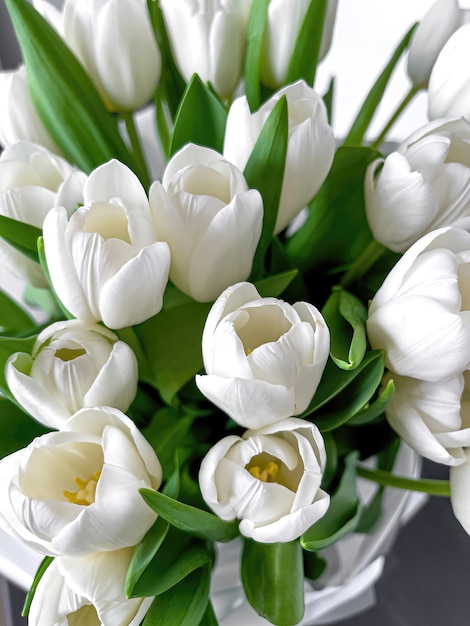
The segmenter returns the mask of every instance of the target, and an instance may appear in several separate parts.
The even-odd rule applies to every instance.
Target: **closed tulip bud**
[[[373,348],[385,350],[385,364],[393,373],[434,383],[439,382],[460,374],[470,366],[470,285],[468,279],[470,275],[470,234],[462,229],[448,227],[433,231],[417,241],[403,256],[391,271],[371,302],[367,324],[368,337]]]
[[[84,188],[84,204],[69,219],[64,207],[56,207],[49,212],[44,222],[43,234],[46,257],[52,283],[59,298],[67,309],[77,318],[87,322],[103,321],[109,328],[121,328],[139,323],[155,315],[160,311],[169,271],[170,255],[167,244],[157,240],[151,217],[147,196],[140,182],[130,169],[114,160],[99,167],[91,173]]]
[[[412,135],[385,159],[376,159],[367,169],[365,180],[365,203],[368,222],[375,239],[394,252],[403,252],[422,236],[432,230],[453,224],[463,217],[470,215],[470,125],[461,118],[448,121],[439,120],[426,125]]]
[[[326,178],[332,164],[335,148],[335,140],[332,128],[329,126],[325,106],[320,96],[303,81],[299,81],[280,90],[273,96],[255,113],[251,113],[246,97],[239,98],[232,105],[228,114],[224,146],[224,156],[243,171],[267,118],[280,98],[285,95],[287,100],[289,123],[286,162],[280,200],[274,234],[281,232],[289,223],[313,198]]]
[[[421,21],[412,38],[410,45],[407,63],[407,72],[415,88],[423,88],[427,87],[431,72],[440,52],[452,34],[466,22],[470,20],[470,11],[460,9],[457,0],[438,0],[429,10]]]
[[[174,57],[182,75],[188,83],[194,73],[198,74],[203,82],[210,82],[214,89],[221,97],[225,98],[232,94],[241,79],[246,45],[247,20],[250,3],[246,0],[213,0],[209,3],[204,0],[161,0],[161,5]]]
[[[467,23],[457,30],[449,39],[443,48],[435,63],[430,77],[428,89],[428,118],[432,120],[442,118],[463,117],[470,121],[470,72],[468,64],[468,58],[470,54],[470,24]]]
[[[391,426],[405,442],[422,456],[435,462],[452,466],[461,464],[466,458],[464,449],[470,446],[470,429],[469,425],[470,411],[470,373],[465,372],[438,384],[394,375],[395,391],[386,409],[387,420]]]
[[[329,505],[329,496],[320,487],[326,460],[325,448],[321,434],[315,425],[300,419],[289,418],[255,431],[247,431],[242,437],[230,436],[223,439],[211,448],[201,464],[199,479],[202,496],[210,508],[224,520],[240,519],[240,533],[262,543],[288,542],[297,538],[324,515]]]
[[[117,551],[97,553],[81,557],[58,557],[51,563],[38,583],[28,616],[28,626],[69,626],[74,623],[89,626],[139,626],[153,601],[153,597],[147,598],[126,598],[124,592],[126,576],[134,550],[131,547]]]
[[[177,153],[170,161],[164,173],[162,184],[155,182],[150,190],[150,202],[159,239],[168,243],[171,253],[170,278],[177,287],[198,301],[206,302],[215,300],[224,289],[235,282],[246,279],[251,271],[254,256],[261,233],[263,216],[263,202],[258,190],[250,190],[241,172],[214,150],[190,144]]]
[[[70,416],[82,408],[106,405],[115,407],[123,411],[127,410],[135,396],[137,388],[137,361],[131,349],[113,333],[102,326],[87,324],[78,320],[54,323],[39,334],[31,355],[17,352],[9,358],[5,367],[5,376],[10,390],[18,402],[34,417],[45,426],[60,429]]]
[[[26,80],[26,70],[23,65],[16,71],[0,71],[0,143],[3,147],[7,147],[21,140],[37,143],[56,153],[60,152],[44,126],[37,113],[30,96]]]
[[[34,439],[28,447],[4,458],[0,463],[0,521],[3,528],[41,553],[53,556],[66,555],[82,555],[105,551],[112,551],[136,545],[155,522],[156,515],[144,502],[139,492],[140,488],[159,489],[162,477],[161,467],[153,449],[130,419],[116,409],[100,407],[89,409],[83,409],[70,418],[59,432],[51,432]]]
[[[264,37],[261,60],[261,80],[266,86],[276,89],[286,84],[287,75],[291,59],[303,22],[312,0],[271,0],[268,7],[268,17]],[[336,18],[337,0],[329,0],[325,20],[319,54],[320,61],[325,57],[329,50],[331,43],[333,30]]]
[[[320,381],[329,353],[329,332],[325,322],[319,311],[309,303],[301,302],[291,305],[275,298],[261,298],[254,286],[249,283],[240,283],[229,288],[217,299],[208,315],[203,333],[202,348],[206,376],[196,376],[196,383],[203,394],[242,426],[256,429],[293,415],[299,415],[307,408]]]
[[[86,179],[85,174],[76,170],[64,160],[38,145],[22,141],[10,146],[4,150],[0,157],[0,214],[41,229],[46,215],[55,204],[62,204],[71,215],[78,203],[83,201],[83,189]],[[0,239],[0,259],[4,267],[36,287],[46,287],[47,283],[39,264],[25,256],[4,240]]]

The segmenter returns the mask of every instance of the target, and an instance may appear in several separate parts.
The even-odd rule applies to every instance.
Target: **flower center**
[[[61,348],[55,352],[55,356],[65,362],[73,360],[81,356],[86,354],[86,350],[82,348],[73,349],[69,348]]]
[[[263,482],[270,483],[276,482],[276,479],[279,472],[279,466],[276,462],[270,461],[265,464],[263,468],[257,465],[247,468],[250,474],[259,480]]]
[[[94,202],[88,210],[83,228],[84,232],[97,233],[105,240],[114,239],[119,239],[131,244],[128,226],[128,220],[124,209],[116,205],[102,202]]]
[[[76,492],[63,491],[63,494],[70,503],[87,506],[94,503],[97,484],[101,473],[99,469],[89,480],[84,480],[78,477],[76,477],[74,481],[78,488]]]

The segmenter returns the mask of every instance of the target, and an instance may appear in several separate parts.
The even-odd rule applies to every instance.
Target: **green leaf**
[[[338,455],[335,438],[331,432],[325,432],[323,436],[326,452],[326,464],[322,479],[321,485],[323,489],[328,490],[328,488],[335,476],[338,468]]]
[[[212,605],[210,601],[207,606],[206,611],[201,621],[199,626],[218,626],[218,621],[216,616]]]
[[[191,302],[180,306],[175,306],[168,310],[163,310],[156,316],[133,329],[143,348],[147,362],[152,365],[152,370],[148,374],[146,381],[155,386],[159,391],[164,401],[170,404],[176,393],[203,367],[201,343],[203,329],[211,304],[206,303]]]
[[[253,0],[251,7],[248,24],[247,37],[247,46],[245,68],[245,91],[248,103],[252,112],[259,108],[261,101],[260,76],[260,67],[264,33],[267,21],[268,13],[268,8],[270,0]]]
[[[295,278],[298,274],[298,270],[294,269],[276,275],[265,278],[256,282],[255,285],[261,297],[277,297],[282,294]]]
[[[0,439],[0,459],[4,457],[28,446],[32,440],[48,432],[43,426],[30,417],[19,407],[8,399],[0,398],[0,431],[2,435]]]
[[[387,86],[394,70],[398,62],[408,46],[417,24],[414,24],[401,40],[389,61],[368,94],[347,136],[344,142],[344,146],[359,145],[362,141],[379,104],[381,103]]]
[[[336,84],[336,80],[333,75],[330,80],[327,90],[323,96],[323,100],[327,111],[328,124],[332,125],[333,117],[333,107],[335,95]]]
[[[331,295],[321,311],[330,331],[330,356],[338,367],[347,370],[355,369],[361,362],[366,352],[367,342],[365,323],[367,318],[367,309],[358,298],[339,287],[334,287]]]
[[[7,337],[0,337],[0,390],[9,398],[16,403],[8,388],[5,377],[5,366],[6,362],[11,355],[17,352],[25,352],[31,354],[34,345],[37,337],[36,335],[25,338]]]
[[[193,572],[169,590],[155,598],[143,622],[143,626],[167,626],[171,625],[186,626],[198,626],[205,614],[209,597],[211,568],[207,565]]]
[[[286,249],[293,266],[304,272],[319,265],[327,265],[335,268],[353,263],[372,238],[365,214],[363,183],[367,166],[380,154],[369,148],[339,148],[336,152],[332,167],[318,194],[310,204],[308,218],[304,224],[286,243]]]
[[[356,486],[357,480],[356,465],[359,453],[355,452],[348,455],[345,460],[345,467],[338,488],[331,498],[329,507],[325,515],[308,529],[302,536],[300,540],[302,547],[306,550],[315,552],[334,543],[347,534],[354,531],[360,515],[360,503],[357,495]]]
[[[35,324],[28,314],[6,293],[0,289],[0,331],[3,332],[18,331],[32,328]]]
[[[250,189],[257,189],[263,198],[264,212],[262,233],[254,258],[251,278],[255,279],[262,275],[264,267],[264,258],[272,239],[276,221],[284,174],[288,135],[288,112],[286,99],[283,95],[277,102],[266,121],[260,133],[244,170],[244,174]]]
[[[305,577],[309,579],[314,581],[321,577],[328,565],[327,560],[318,554],[319,553],[313,552],[305,551],[303,555],[304,559],[304,567]]]
[[[301,417],[305,418],[322,406],[329,402],[322,412],[315,416],[314,421],[321,431],[328,431],[336,428],[348,421],[366,405],[375,392],[381,381],[384,370],[384,353],[380,350],[368,352],[359,366],[354,370],[347,371],[339,369],[332,363],[328,362],[320,384],[310,406]]]
[[[20,221],[15,220],[6,216],[0,215],[0,236],[8,243],[33,261],[38,262],[37,242],[39,237],[42,235],[42,231],[38,228]]]
[[[170,151],[172,155],[189,142],[211,148],[221,153],[223,149],[227,112],[215,94],[206,86],[202,82],[198,75],[194,74],[183,96],[177,113]]]
[[[389,380],[383,391],[382,391],[377,399],[371,404],[356,414],[356,416],[349,421],[349,425],[354,426],[359,426],[370,422],[376,419],[383,414],[394,393],[395,387],[393,380]]]
[[[155,414],[149,426],[142,431],[147,440],[150,442],[162,466],[164,476],[168,476],[173,473],[175,466],[175,454],[179,446],[183,444],[184,439],[188,432],[193,421],[192,417],[182,415],[178,412],[169,407],[165,407]]]
[[[26,67],[28,85],[33,102],[40,117],[53,139],[63,152],[68,160],[76,164],[87,173],[110,159],[116,158],[135,169],[135,165],[119,133],[117,121],[106,109],[94,86],[82,66],[56,32],[40,14],[25,0],[5,0],[11,17],[22,52]]]
[[[291,58],[285,83],[290,84],[295,82],[300,79],[304,79],[307,84],[313,87],[322,39],[323,30],[328,6],[328,0],[311,0],[310,5],[307,11],[295,44],[294,50]]]
[[[258,543],[245,538],[241,564],[241,577],[246,596],[251,605],[257,613],[278,626],[294,626],[300,622],[304,613],[304,576],[302,550],[298,540],[284,543]]]
[[[230,522],[222,520],[213,514],[173,499],[161,493],[146,489],[139,489],[140,492],[146,503],[156,512],[174,526],[179,529],[205,539],[212,541],[226,542],[231,540],[238,536],[238,521],[236,520]]]
[[[38,585],[43,575],[54,559],[53,557],[46,556],[42,561],[37,570],[34,579],[26,597],[24,606],[21,614],[23,617],[27,617],[29,613],[30,607],[36,591]]]

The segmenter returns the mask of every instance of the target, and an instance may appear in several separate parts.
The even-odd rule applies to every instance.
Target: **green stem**
[[[139,169],[140,179],[147,191],[150,186],[150,179],[145,158],[139,136],[136,127],[132,111],[120,114],[123,120],[124,120],[127,131],[136,163]]]
[[[377,138],[371,145],[371,148],[378,149],[384,140],[387,134],[391,128],[393,126],[404,110],[414,97],[420,90],[420,87],[411,86],[410,90],[407,93],[403,99],[399,104],[397,108],[390,118],[380,134]]]
[[[416,479],[400,476],[381,470],[372,470],[361,467],[357,467],[357,472],[358,476],[377,483],[382,486],[388,486],[406,490],[428,493],[429,495],[450,497],[450,486],[448,480],[422,479]]]
[[[386,249],[383,245],[374,240],[372,240],[367,246],[362,253],[356,260],[340,281],[340,286],[345,288],[362,276],[369,270],[385,251]]]

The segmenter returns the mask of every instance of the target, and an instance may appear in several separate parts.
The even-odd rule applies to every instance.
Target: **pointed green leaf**
[[[8,217],[0,215],[0,236],[8,243],[26,256],[34,261],[38,262],[37,244],[38,238],[42,235],[42,231],[36,227]]]
[[[325,515],[306,531],[302,536],[300,541],[302,546],[305,550],[315,552],[334,543],[347,534],[354,531],[360,516],[360,504],[356,489],[357,478],[356,465],[358,458],[358,452],[353,452],[345,460],[345,467],[338,488],[331,498],[329,507]]]
[[[158,457],[162,466],[164,476],[168,476],[173,473],[175,466],[175,457],[178,447],[182,445],[185,437],[189,431],[193,421],[192,417],[182,415],[178,412],[169,407],[165,407],[155,414],[150,424],[142,431],[147,440],[150,442]]]
[[[29,613],[30,608],[37,586],[45,572],[54,559],[47,556],[42,561],[36,573],[30,589],[26,597],[24,606],[22,612],[22,616],[27,617]]]
[[[199,626],[218,626],[219,624],[212,605],[210,601],[207,606],[206,611],[201,621]]]
[[[276,297],[280,296],[296,277],[298,275],[298,271],[294,269],[272,276],[266,278],[256,282],[255,286],[262,297]]]
[[[392,56],[384,69],[369,92],[343,144],[345,146],[360,145],[362,141],[379,104],[381,103],[387,86],[394,70],[401,57],[408,47],[411,38],[418,24],[414,24],[405,35],[398,45]]]
[[[170,151],[172,155],[189,142],[211,148],[221,153],[223,148],[227,115],[226,111],[216,95],[206,86],[202,82],[198,75],[194,74],[183,96],[177,114],[172,138]]]
[[[393,380],[389,380],[386,386],[375,401],[367,407],[360,411],[349,421],[349,425],[359,426],[370,422],[376,419],[383,414],[394,393],[395,387]]]
[[[333,75],[330,80],[327,90],[323,96],[323,101],[325,105],[327,112],[328,123],[332,126],[333,118],[333,110],[335,95],[336,84],[336,80]]]
[[[32,99],[39,115],[53,139],[63,152],[68,160],[76,164],[86,172],[115,157],[135,169],[135,165],[118,131],[117,120],[107,111],[90,79],[81,65],[57,33],[27,0],[5,0],[19,41],[27,71],[27,80]]]
[[[290,84],[295,82],[300,79],[304,79],[307,84],[313,87],[322,39],[323,30],[328,6],[328,0],[311,0],[310,5],[307,11],[295,44],[294,50],[290,61],[286,80],[286,84]]]
[[[331,432],[325,432],[323,436],[326,452],[326,465],[323,474],[321,486],[324,490],[328,491],[328,488],[335,476],[338,468],[338,455],[335,438]]]
[[[214,541],[226,542],[231,540],[238,536],[238,521],[236,520],[230,522],[222,520],[213,514],[173,499],[161,493],[146,489],[139,489],[140,492],[146,503],[156,512],[174,526],[179,529],[197,536]]]
[[[298,540],[285,543],[276,543],[270,544],[258,543],[245,538],[241,564],[241,577],[246,596],[251,605],[258,614],[277,626],[294,626],[301,621],[304,611],[304,575],[302,550]]]
[[[248,103],[252,112],[259,108],[261,101],[260,78],[260,67],[262,50],[264,33],[267,21],[269,0],[253,0],[251,7],[248,25],[247,38],[247,47],[245,67],[245,91]]]
[[[35,324],[28,314],[6,293],[0,289],[0,331],[2,332],[17,331],[32,328]]]

